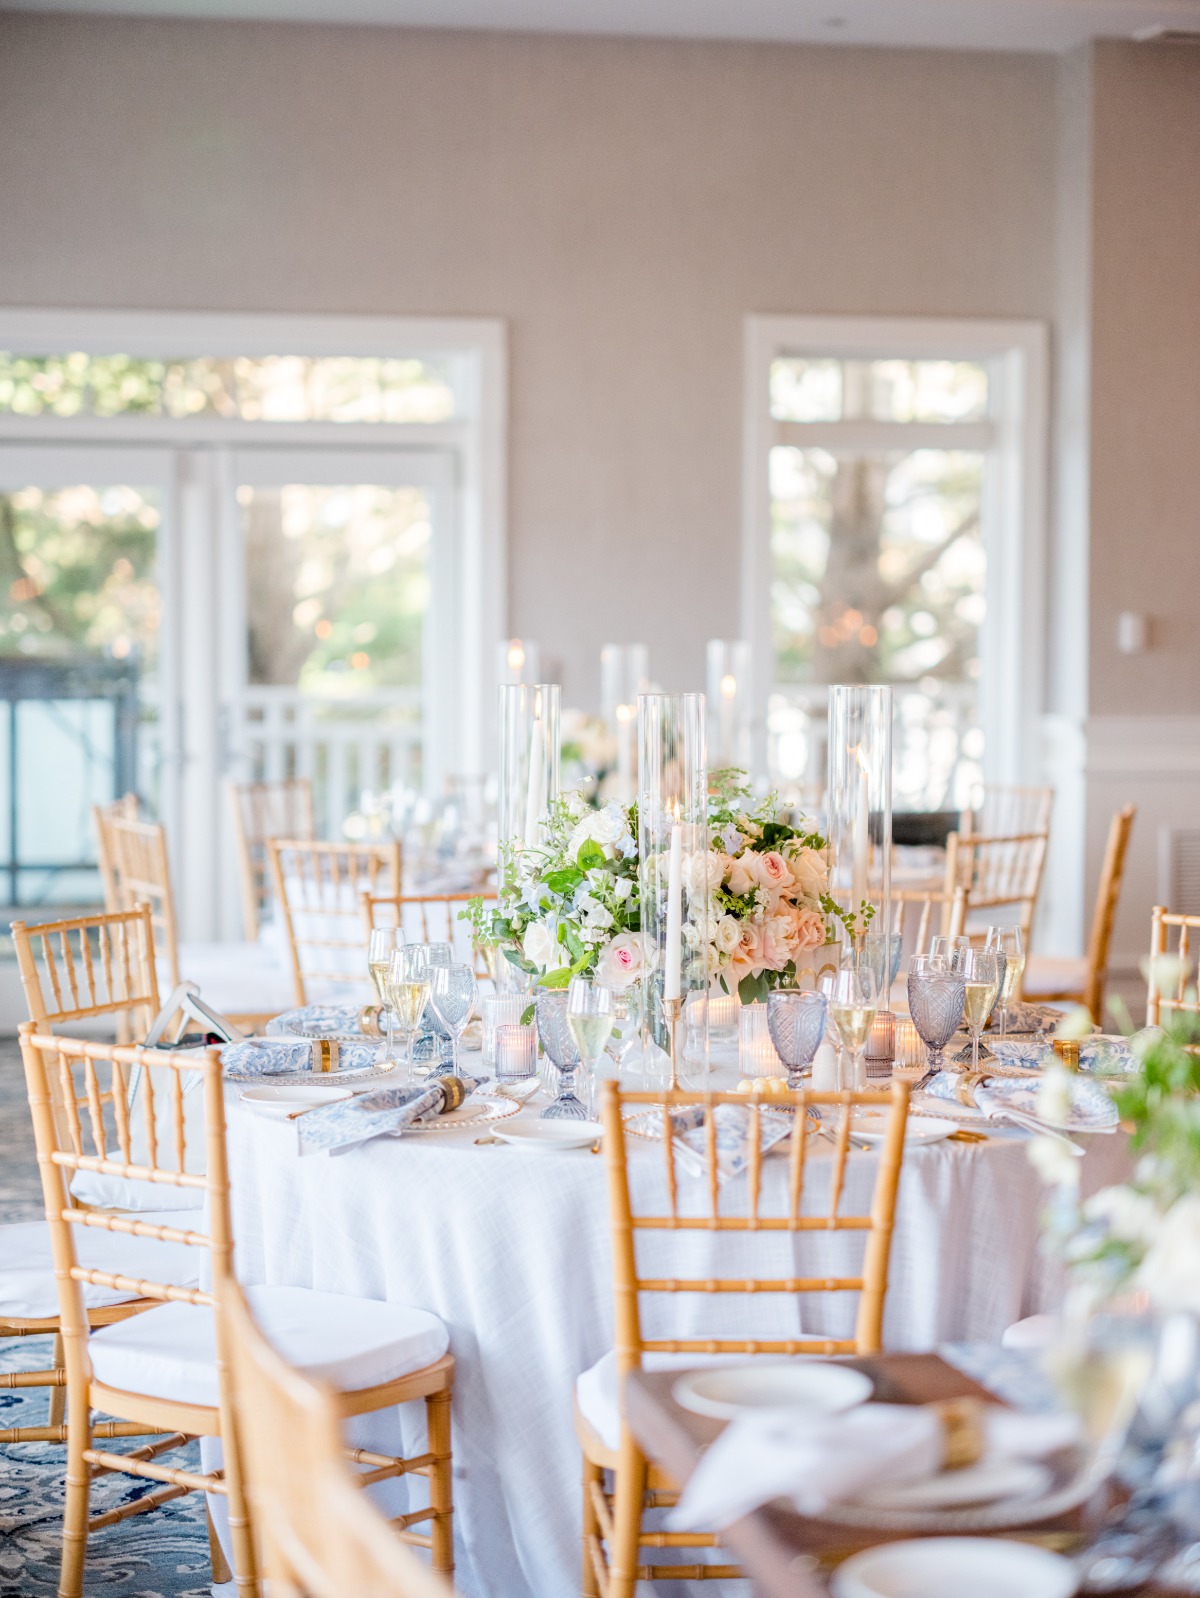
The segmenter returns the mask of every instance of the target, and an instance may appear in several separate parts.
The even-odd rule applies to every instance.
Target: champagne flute
[[[451,1074],[458,1075],[458,1046],[461,1033],[469,1021],[477,998],[478,986],[473,967],[466,963],[428,964],[426,968],[430,984],[430,1001],[434,1012],[452,1039]]]
[[[567,1023],[586,1072],[590,1090],[596,1067],[603,1054],[613,1028],[615,1014],[614,995],[611,989],[594,981],[590,976],[573,977],[568,988]]]
[[[371,929],[368,952],[368,969],[381,1005],[387,1006],[386,987],[391,957],[397,948],[404,944],[399,927],[379,927]]]
[[[941,960],[946,970],[957,973],[961,972],[963,958],[971,946],[970,939],[966,934],[954,936],[936,936],[931,940],[930,955],[933,960]]]
[[[398,1023],[406,1042],[405,1081],[411,1081],[414,1067],[414,1040],[430,997],[430,975],[422,951],[415,946],[400,946],[391,956],[385,985],[387,998],[389,1043],[390,1052],[393,1021]]]
[[[972,1070],[978,1071],[980,1035],[998,996],[1000,977],[999,956],[994,949],[968,948],[964,953],[960,970],[964,985],[964,1018],[971,1038],[972,1052]]]
[[[1001,973],[998,1003],[1000,1010],[1000,1039],[1005,1040],[1011,1002],[1025,968],[1025,955],[1022,930],[1018,925],[1003,926],[993,925],[988,927],[986,948],[1000,951],[1004,959],[1004,965]]]
[[[862,1083],[861,1057],[878,1008],[879,987],[876,973],[867,961],[846,964],[832,979],[828,1013],[841,1044],[843,1056],[840,1087],[854,1090]],[[848,1072],[845,1067],[845,1055],[850,1056]]]

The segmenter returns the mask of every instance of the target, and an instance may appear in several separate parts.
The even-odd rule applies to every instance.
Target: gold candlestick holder
[[[670,1091],[675,1091],[678,1087],[678,1028],[683,1006],[682,998],[664,999],[662,1001],[663,1014],[667,1024],[669,1047],[668,1051],[670,1060]]]

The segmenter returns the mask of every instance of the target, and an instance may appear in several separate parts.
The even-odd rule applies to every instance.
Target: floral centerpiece
[[[568,791],[552,802],[537,845],[501,851],[497,904],[488,908],[478,899],[468,909],[477,941],[496,948],[530,983],[549,988],[564,988],[574,974],[591,973],[620,993],[643,978],[636,807],[609,802],[594,810],[582,794]],[[684,860],[684,884],[694,895],[708,883],[713,914],[704,921],[689,916],[682,930],[689,960],[702,960],[712,982],[752,1003],[793,980],[804,954],[840,938],[842,923],[853,923],[828,895],[829,852],[827,842],[813,825],[784,821],[774,796],[753,803],[746,775],[735,770],[713,774],[709,806],[709,848]]]

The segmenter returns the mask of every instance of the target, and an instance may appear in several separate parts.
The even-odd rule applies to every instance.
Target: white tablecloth
[[[610,1347],[613,1322],[604,1160],[585,1151],[540,1153],[500,1145],[474,1146],[479,1129],[378,1140],[341,1155],[297,1158],[292,1127],[247,1113],[231,1084],[229,1139],[238,1271],[243,1278],[403,1302],[434,1311],[447,1322],[457,1367],[453,1414],[457,1584],[468,1598],[564,1598],[579,1582],[579,1454],[571,1427],[574,1379]],[[979,1145],[946,1142],[908,1150],[901,1181],[884,1337],[888,1349],[927,1349],[951,1339],[995,1341],[1010,1322],[1053,1303],[1054,1283],[1037,1257],[1037,1230],[1043,1195],[1028,1163],[1024,1143],[1001,1135]],[[796,1298],[764,1296],[753,1305],[755,1330],[850,1332],[856,1295]],[[656,1300],[647,1329],[695,1330],[698,1309],[706,1327],[745,1330],[744,1301],[731,1295],[705,1302]],[[849,1274],[860,1257],[862,1235],[809,1233],[792,1245],[807,1274]],[[668,1241],[689,1248],[686,1274],[707,1274],[770,1238],[690,1233]],[[1124,1137],[1095,1137],[1084,1164],[1088,1188],[1116,1179],[1125,1169]],[[855,1152],[849,1159],[843,1213],[865,1212],[878,1161],[873,1153]],[[634,1182],[656,1186],[661,1182],[661,1147],[648,1143],[633,1153]],[[810,1185],[814,1205],[824,1201],[831,1160],[820,1141],[812,1146]],[[400,1417],[406,1443],[418,1452],[424,1419],[415,1404]],[[763,1193],[784,1180],[786,1161],[766,1161]]]

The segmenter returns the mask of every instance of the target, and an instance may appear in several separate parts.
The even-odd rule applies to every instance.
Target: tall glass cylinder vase
[[[640,695],[648,690],[648,650],[644,644],[604,644],[601,653],[601,691],[600,712],[615,746],[613,793],[620,803],[627,806],[636,798],[636,776],[637,702]]]
[[[558,796],[560,781],[560,685],[513,683],[499,687],[498,835],[501,878],[520,850],[536,846],[549,803]]]
[[[751,652],[747,641],[710,640],[707,645],[707,700],[709,723],[708,731],[711,769],[735,768],[749,772],[751,761]]]
[[[886,938],[890,928],[890,875],[892,820],[892,735],[893,695],[890,686],[832,686],[829,691],[828,750],[828,832],[831,849],[830,893],[847,915],[847,929],[858,947],[868,938]]]
[[[708,855],[708,779],[705,695],[694,693],[680,695],[642,694],[638,702],[639,761],[638,800],[641,931],[643,950],[643,1049],[656,1046],[672,1057],[672,1081],[676,1080],[683,1053],[682,1005],[690,992],[707,993],[713,920]],[[701,1046],[701,1061],[707,1061],[707,1022],[702,1040],[693,1039],[690,1055],[695,1057],[697,1041]]]

